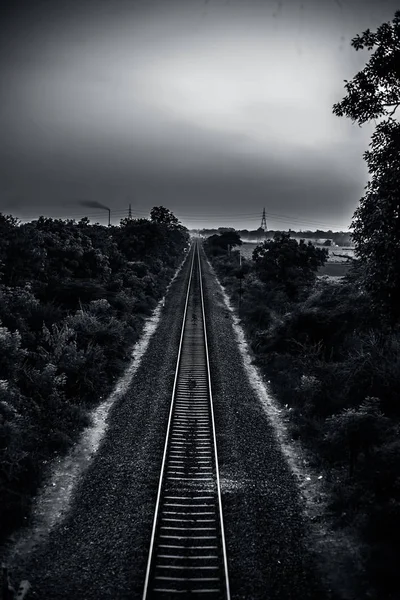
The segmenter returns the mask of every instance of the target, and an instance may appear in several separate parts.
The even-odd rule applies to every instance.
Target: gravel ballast
[[[190,264],[188,260],[168,291],[161,320],[127,392],[111,409],[107,433],[89,468],[78,484],[67,517],[51,531],[46,540],[24,556],[16,556],[10,566],[16,581],[27,578],[33,587],[29,597],[45,600],[78,598],[88,600],[141,598],[145,573],[161,461],[170,404],[185,295],[184,281]],[[288,466],[267,416],[247,377],[232,326],[232,316],[225,306],[218,282],[205,263],[204,282],[214,405],[232,599],[304,600],[313,598],[323,600],[328,597],[320,588],[305,542],[307,531],[302,514],[302,503],[295,478]]]
[[[115,403],[108,417],[108,430],[92,462],[76,488],[68,514],[61,524],[53,529],[45,541],[25,556],[14,556],[10,567],[15,583],[27,578],[33,587],[28,597],[44,600],[77,598],[81,600],[124,599],[141,598],[142,594],[164,442],[177,356],[185,297],[185,282],[190,264],[187,260],[167,293],[161,319],[125,396]]]
[[[303,506],[296,479],[289,467],[277,440],[276,434],[260,401],[248,380],[232,326],[232,316],[224,301],[220,285],[204,260],[204,286],[211,371],[226,538],[232,593],[233,598],[280,600],[326,599],[328,595],[319,582],[312,559],[307,551],[305,540],[307,531],[302,514]]]

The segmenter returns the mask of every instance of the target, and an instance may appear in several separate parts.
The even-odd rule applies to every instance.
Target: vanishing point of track
[[[170,410],[158,489],[143,596],[143,600],[154,598],[168,599],[189,597],[231,600],[230,596],[220,488],[215,428],[212,398],[201,268],[199,247],[197,241],[192,246],[190,271]]]

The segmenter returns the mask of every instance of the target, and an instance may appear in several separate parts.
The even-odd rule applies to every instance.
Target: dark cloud
[[[394,16],[395,2],[301,1],[269,3],[254,0],[225,4],[214,1],[102,1],[59,2],[18,0],[1,4],[0,73],[3,84],[0,94],[0,124],[2,135],[0,150],[0,210],[15,212],[20,217],[44,213],[67,216],[85,212],[80,200],[109,207],[117,215],[133,198],[138,214],[143,215],[155,204],[165,204],[190,224],[214,221],[222,215],[239,225],[239,215],[249,215],[243,226],[257,225],[257,215],[265,205],[269,213],[293,216],[293,226],[303,220],[326,222],[332,228],[348,225],[368,177],[362,159],[372,128],[367,126],[361,129],[332,115],[332,104],[344,96],[343,79],[351,78],[367,59],[349,47],[349,40],[368,26],[373,28]]]

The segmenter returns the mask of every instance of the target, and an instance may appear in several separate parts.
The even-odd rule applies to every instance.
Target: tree
[[[179,225],[179,221],[172,212],[168,209],[162,206],[158,206],[153,208],[150,213],[150,217],[151,221],[156,223],[170,225],[175,226]]]
[[[219,237],[219,244],[222,248],[226,249],[231,248],[242,245],[242,241],[240,237],[239,233],[234,230],[230,231],[226,231],[222,233]]]
[[[178,223],[176,224],[164,222],[160,222],[155,219],[151,220],[143,219],[125,219],[121,221],[121,226],[115,233],[119,251],[130,261],[145,261],[153,266],[157,259],[162,259],[163,263],[174,266],[177,259],[182,253],[188,242],[189,236],[187,229]],[[162,209],[171,215],[177,220],[168,209]],[[162,214],[155,211],[154,216]]]
[[[356,254],[364,264],[364,285],[370,291],[375,307],[379,309],[382,315],[388,316],[392,324],[396,323],[400,316],[400,124],[392,117],[400,105],[400,11],[396,11],[393,23],[383,23],[374,34],[369,29],[354,38],[351,43],[356,50],[365,49],[370,50],[375,49],[364,69],[354,76],[352,82],[346,82],[347,97],[333,106],[333,113],[339,116],[346,116],[361,125],[373,119],[388,117],[376,125],[370,144],[370,150],[365,152],[363,156],[367,163],[371,178],[365,188],[366,192],[353,216],[352,225]]]
[[[158,255],[162,246],[163,240],[162,230],[155,220],[151,221],[144,219],[126,219],[121,222],[121,226],[116,235],[119,250],[129,261],[148,260]]]
[[[334,105],[333,112],[338,116],[347,116],[361,125],[372,119],[388,115],[393,115],[400,105],[400,11],[396,11],[395,16],[392,23],[385,23],[378,27],[376,33],[372,33],[369,29],[352,39],[351,44],[357,51],[364,49],[371,50],[376,48],[365,68],[356,75],[351,82],[345,81],[348,94],[341,102]]]
[[[310,242],[306,243],[302,238],[298,243],[296,239],[291,238],[289,232],[275,232],[273,240],[266,240],[255,248],[252,256],[256,266],[256,270],[261,281],[283,287],[290,299],[296,299],[300,288],[314,281],[316,270],[325,263],[328,256],[328,250],[317,248]]]
[[[207,238],[206,245],[209,249],[213,255],[219,254],[223,255],[235,246],[239,246],[243,243],[238,232],[234,230],[227,230],[219,235],[213,235]]]

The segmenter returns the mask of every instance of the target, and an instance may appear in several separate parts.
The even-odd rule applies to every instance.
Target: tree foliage
[[[242,241],[238,232],[231,228],[218,228],[223,231],[218,235],[213,235],[207,238],[205,243],[207,248],[210,250],[213,255],[224,254],[231,250],[234,247],[242,245]]]
[[[162,206],[158,206],[153,208],[150,213],[150,217],[151,221],[159,224],[163,224],[175,226],[179,225],[179,221],[175,215],[168,209]]]
[[[390,421],[382,412],[379,405],[380,403],[379,399],[368,396],[360,406],[343,409],[340,413],[328,417],[325,422],[325,441],[329,446],[329,450],[333,456],[345,456],[348,452],[349,475],[353,476],[358,456],[362,452],[368,457],[373,446],[381,445],[385,438],[390,425]]]
[[[311,242],[307,243],[303,240],[298,241],[292,238],[288,232],[277,232],[272,240],[266,240],[255,248],[253,252],[253,257],[260,280],[265,283],[282,285],[289,297],[294,299],[297,295],[300,287],[312,282],[319,267],[323,265],[328,257],[327,249],[316,248]]]
[[[3,508],[0,523],[0,538],[25,516],[31,496],[40,480],[44,464],[53,454],[69,447],[88,420],[88,408],[99,402],[129,360],[131,346],[137,340],[145,318],[163,294],[187,247],[189,236],[186,228],[175,224],[172,213],[164,209],[171,217],[166,223],[144,219],[123,221],[119,227],[92,226],[87,218],[79,221],[42,218],[21,225],[13,216],[0,214],[0,504]]]
[[[400,11],[397,11],[392,23],[383,23],[374,34],[369,29],[352,40],[353,47],[357,50],[363,49],[374,50],[365,68],[356,75],[351,82],[346,82],[347,97],[332,107],[335,115],[348,117],[360,125],[372,119],[387,117],[377,125],[372,137],[369,150],[363,154],[371,177],[366,186],[366,191],[353,216],[352,225],[356,254],[362,261],[364,268],[364,284],[371,294],[372,301],[381,314],[393,324],[400,318],[400,124],[392,117],[400,105]]]
[[[361,34],[352,39],[351,44],[356,50],[366,49],[370,51],[375,49],[367,65],[349,82],[345,79],[347,95],[342,101],[334,105],[333,112],[338,116],[347,116],[360,125],[370,120],[387,115],[393,114],[400,105],[400,11],[396,11],[395,16],[392,23],[383,23],[374,34],[369,28]]]
[[[378,124],[370,145],[371,149],[364,154],[372,179],[367,183],[365,195],[361,198],[360,203],[353,216],[353,237],[357,256],[362,260],[364,267],[364,284],[371,293],[375,304],[382,314],[387,314],[395,323],[400,316],[400,125],[391,119]]]

